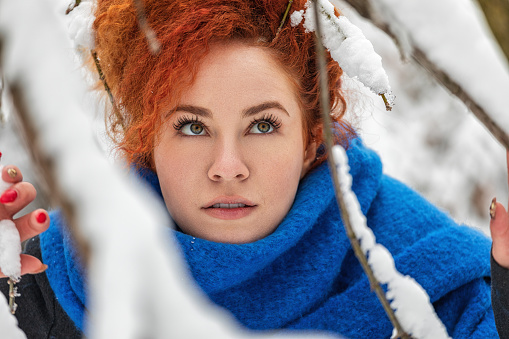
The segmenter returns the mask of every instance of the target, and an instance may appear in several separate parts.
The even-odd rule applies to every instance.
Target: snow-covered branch
[[[469,14],[462,8],[463,4],[456,0],[434,0],[425,4],[427,10],[423,11],[423,3],[416,1],[386,0],[344,0],[360,14],[394,39],[400,50],[403,57],[412,57],[454,95],[464,102],[479,120],[504,147],[509,149],[509,116],[506,110],[509,105],[509,72],[506,62],[499,57],[495,48],[484,33],[479,19]],[[449,44],[442,44],[447,40]]]
[[[320,99],[328,157],[328,162],[332,174],[336,198],[346,232],[354,252],[369,280],[372,288],[375,292],[394,327],[394,338],[408,339],[412,338],[433,339],[449,338],[446,329],[436,314],[425,290],[411,277],[402,275],[396,270],[393,257],[387,249],[381,245],[377,244],[374,234],[367,226],[366,219],[361,211],[359,203],[355,195],[351,190],[352,178],[349,173],[348,159],[346,153],[340,145],[333,145],[332,127],[328,105],[329,101],[325,62],[325,51],[321,43],[317,43],[317,63],[319,68],[321,93]],[[314,24],[311,30],[316,32],[317,40],[322,40],[329,49],[333,46],[330,42],[338,32],[321,31],[323,22],[319,17],[319,11],[311,8]],[[324,7],[331,5],[326,1],[316,0],[314,4],[316,8],[323,3],[327,2],[320,10],[323,15]],[[386,294],[381,287],[380,283],[388,285]],[[305,27],[309,27],[310,17],[307,17]]]
[[[408,332],[413,338],[426,339],[434,339],[449,338],[445,327],[437,316],[426,292],[414,279],[408,276],[404,276],[396,270],[392,255],[384,246],[377,244],[373,232],[368,228],[365,217],[361,211],[360,205],[355,195],[351,190],[352,178],[349,173],[348,159],[345,150],[337,144],[332,150],[336,173],[339,181],[342,216],[344,222],[349,224],[354,234],[353,238],[360,243],[363,258],[367,257],[368,270],[376,279],[375,284],[381,283],[387,285],[387,298],[391,300],[390,305],[395,311],[395,315],[399,322],[405,334],[401,334],[401,329],[396,329],[396,337],[404,338]]]
[[[349,77],[357,80],[376,94],[382,96],[388,110],[392,109],[393,99],[390,87],[388,77],[382,66],[381,58],[374,50],[370,41],[366,39],[361,30],[350,22],[345,16],[336,17],[334,6],[327,0],[310,1],[305,4],[305,10],[296,11],[291,14],[291,23],[293,27],[302,23],[307,32],[313,32],[317,30],[317,23],[318,19],[314,19],[315,5],[318,10],[321,29],[320,38],[322,43],[329,51],[331,56],[340,66]]]
[[[30,0],[22,1],[0,0],[0,35],[5,38],[3,61],[7,85],[18,84],[13,90],[19,107],[24,107],[40,147],[38,151],[53,164],[51,169],[61,188],[74,208],[76,224],[90,248],[90,258],[88,267],[87,338],[169,338],[267,338],[263,335],[247,335],[228,314],[211,305],[195,288],[168,231],[170,224],[165,207],[138,183],[127,177],[123,171],[112,166],[99,148],[93,135],[91,122],[82,103],[86,90],[83,79],[68,54],[71,47],[49,2],[45,0]],[[12,321],[12,316],[3,316],[4,301],[0,299],[0,324]],[[326,338],[317,334],[304,337]],[[296,338],[305,336],[291,335]]]
[[[324,128],[324,139],[328,155],[328,162],[333,182],[336,198],[346,232],[355,254],[367,276],[373,289],[377,295],[384,309],[395,329],[399,338],[406,339],[410,339],[409,335],[404,331],[399,321],[390,306],[385,294],[367,262],[367,258],[365,254],[361,249],[357,236],[353,230],[349,215],[349,212],[345,205],[345,201],[341,185],[340,176],[336,175],[337,167],[334,150],[334,139],[332,133],[331,111],[328,104],[330,101],[328,89],[328,79],[326,76],[325,43],[321,43],[322,40],[326,40],[324,31],[322,31],[322,22],[320,19],[320,12],[312,8],[307,11],[311,17],[307,17],[308,23],[311,19],[314,23],[313,30],[316,34],[316,46],[317,62],[319,74],[320,96],[320,105]],[[316,0],[314,8],[317,8]]]

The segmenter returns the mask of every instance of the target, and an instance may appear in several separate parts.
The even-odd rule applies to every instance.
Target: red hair
[[[275,39],[276,33],[288,4],[288,0],[144,0],[144,6],[148,24],[154,30],[161,45],[161,51],[156,55],[151,54],[146,39],[139,29],[133,0],[98,0],[94,27],[96,34],[96,51],[104,74],[121,114],[109,113],[109,130],[115,137],[114,141],[128,163],[135,163],[141,166],[153,168],[152,154],[161,123],[160,110],[168,104],[178,101],[181,93],[191,84],[200,61],[207,52],[208,46],[212,43],[237,39],[268,48],[281,65],[295,81],[302,104],[306,140],[322,143],[321,120],[319,100],[319,84],[315,58],[315,45],[314,34],[306,33],[301,25],[292,28],[288,19]],[[327,55],[327,64],[329,83],[330,105],[336,130],[336,141],[346,146],[354,133],[352,127],[343,120],[346,103],[341,91],[342,68]],[[305,0],[294,0],[291,11],[304,9]],[[322,154],[315,162],[321,163],[326,157]]]

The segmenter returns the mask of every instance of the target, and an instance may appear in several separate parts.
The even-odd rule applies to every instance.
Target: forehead
[[[216,43],[210,46],[210,50],[200,63],[192,83],[183,93],[180,102],[184,103],[198,100],[207,105],[207,101],[213,102],[222,101],[258,101],[262,96],[264,100],[298,100],[296,88],[288,74],[269,50],[264,47],[255,46],[240,42],[231,42],[229,43]]]

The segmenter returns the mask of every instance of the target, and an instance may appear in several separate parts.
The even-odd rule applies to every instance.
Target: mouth
[[[242,203],[231,203],[233,204],[225,203],[219,203],[215,204],[208,208],[221,208],[230,209],[247,207],[253,207]]]
[[[248,200],[241,197],[222,197],[213,200],[202,208],[205,212],[205,213],[214,218],[225,220],[233,220],[242,218],[247,216],[253,212],[257,205],[253,203]]]

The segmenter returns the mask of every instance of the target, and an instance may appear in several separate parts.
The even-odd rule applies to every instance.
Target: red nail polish
[[[14,189],[9,189],[4,192],[0,198],[0,203],[8,203],[12,202],[16,199],[18,195],[17,191],[13,190]]]
[[[47,218],[45,213],[41,212],[41,214],[40,212],[36,218],[37,222],[42,224],[43,223],[45,222]]]

